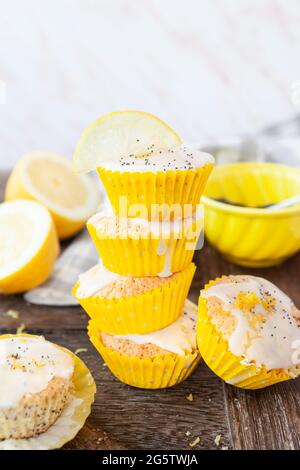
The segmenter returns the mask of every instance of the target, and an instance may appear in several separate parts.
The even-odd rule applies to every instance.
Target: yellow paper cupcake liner
[[[182,312],[183,306],[189,290],[196,267],[192,262],[185,270],[179,273],[177,277],[162,285],[142,294],[126,297],[109,299],[91,296],[87,298],[78,298],[76,294],[79,284],[77,283],[72,291],[74,295],[90,317],[99,330],[111,334],[143,334],[161,329],[167,326],[176,320]]]
[[[164,237],[160,238],[150,232],[146,235],[139,237],[132,238],[128,236],[124,238],[119,236],[111,236],[107,234],[100,234],[92,224],[87,223],[87,227],[92,239],[105,267],[111,271],[122,275],[142,277],[149,276],[157,276],[168,270],[172,273],[178,272],[183,270],[191,263],[201,229],[203,228],[203,218],[192,221],[190,226],[186,227],[182,230],[176,239],[172,233],[169,238]]]
[[[83,426],[90,413],[96,391],[96,387],[95,382],[89,370],[80,358],[66,348],[61,347],[67,354],[71,355],[74,361],[74,373],[72,379],[73,388],[71,401],[67,404],[60,417],[49,427],[47,431],[31,438],[25,439],[8,439],[0,441],[0,450],[48,450],[61,448],[63,445],[72,440]],[[0,336],[0,340],[12,337],[38,337],[35,335],[30,335],[23,333],[18,335],[12,335],[8,334]]]
[[[194,370],[200,359],[200,355],[198,351],[182,356],[172,353],[157,357],[152,358],[148,357],[144,358],[134,357],[124,355],[105,346],[100,338],[100,331],[91,319],[88,326],[88,334],[92,343],[100,354],[112,373],[117,379],[126,384],[134,387],[148,389],[157,389],[171,387],[187,379]]]
[[[254,364],[248,365],[244,363],[245,359],[241,356],[237,356],[230,351],[229,352],[228,343],[216,329],[207,314],[206,298],[200,297],[198,308],[199,313],[197,327],[197,342],[200,353],[205,362],[212,370],[217,375],[226,382],[237,387],[247,389],[259,389],[284,381],[291,379],[291,376],[286,372],[280,369],[267,370],[264,366],[260,367]],[[217,281],[223,278],[218,278],[208,283],[205,287],[206,290]]]
[[[213,168],[213,164],[208,164],[198,169],[190,170],[173,170],[155,173],[149,172],[121,172],[109,170],[100,167],[96,168],[116,214],[125,217],[137,217],[146,218],[153,220],[173,220],[173,218],[183,217],[183,206],[187,204],[193,206],[192,212],[195,212],[196,208],[204,191],[208,178]],[[124,214],[124,207],[120,197],[126,198],[127,211]],[[134,207],[137,204],[142,204],[144,208],[137,212]],[[163,204],[168,205],[160,211],[154,206]],[[178,209],[175,205],[180,206],[181,214],[178,214]]]

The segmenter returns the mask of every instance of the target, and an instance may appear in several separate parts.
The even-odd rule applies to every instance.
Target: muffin
[[[185,299],[188,293],[196,267],[192,262],[181,272],[175,273],[165,277],[154,276],[150,277],[128,277],[112,273],[100,263],[81,275],[73,290],[73,294],[97,326],[102,332],[114,334],[125,334],[132,333],[142,334],[164,328],[178,318],[182,311]]]
[[[139,217],[150,220],[171,220],[185,217],[185,206],[189,206],[190,214],[196,211],[196,207],[204,190],[208,178],[213,168],[214,159],[211,155],[183,145],[154,151],[150,148],[146,149],[147,157],[140,157],[135,155],[121,156],[117,159],[108,159],[102,162],[101,166],[97,168],[98,173],[116,214],[122,217]]]
[[[180,220],[157,222],[148,221],[138,218],[127,218],[97,213],[87,223],[88,230],[105,267],[112,272],[127,276],[156,276],[165,277],[185,269],[191,262],[200,232],[203,227],[203,209],[200,205],[197,212],[190,217]]]
[[[299,376],[300,314],[289,297],[273,284],[265,279],[259,277],[242,275],[238,276],[229,275],[210,282],[201,292],[199,300],[199,316],[197,328],[197,341],[200,353],[207,364],[217,375],[228,383],[245,389],[258,389]]]
[[[0,336],[0,447],[4,449],[6,440],[10,445],[15,441],[25,448],[22,441],[32,442],[42,434],[42,448],[53,448],[53,438],[63,443],[73,438],[83,424],[89,413],[95,390],[95,385],[88,371],[78,358],[68,351],[46,340],[42,337],[23,334],[19,335],[6,335]],[[64,426],[64,435],[60,429],[57,435],[53,430],[50,434],[49,447],[47,447],[47,431],[56,428],[55,424],[59,419]],[[62,417],[68,408],[68,413],[74,408],[71,427],[70,417]],[[76,404],[78,393],[81,397],[80,406]],[[73,415],[76,410],[77,416],[75,420]]]
[[[93,319],[89,322],[88,333],[92,342],[113,374],[122,382],[135,387],[150,389],[170,387],[179,383],[186,379],[193,371],[200,359],[196,343],[196,331],[197,309],[195,305],[187,301],[181,314],[177,320],[170,325],[160,330],[145,334],[112,335],[100,331]]]

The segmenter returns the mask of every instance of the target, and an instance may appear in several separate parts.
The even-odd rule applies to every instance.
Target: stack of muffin
[[[200,358],[196,342],[197,307],[185,302],[195,270],[192,259],[199,235],[203,227],[203,215],[199,201],[214,162],[210,155],[180,145],[150,153],[148,157],[142,158],[130,155],[102,162],[97,168],[113,210],[113,214],[97,213],[86,224],[102,261],[80,277],[74,288],[74,295],[90,317],[88,332],[91,341],[101,355],[113,374],[121,381],[133,386],[145,388],[159,388],[172,386],[180,382],[190,375]]]

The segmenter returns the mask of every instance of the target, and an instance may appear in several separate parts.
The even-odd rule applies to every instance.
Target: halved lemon
[[[21,158],[10,175],[6,188],[5,199],[7,201],[17,199],[34,199],[46,206],[51,213],[56,227],[59,238],[63,239],[75,234],[83,227],[86,221],[95,211],[99,203],[99,197],[95,183],[89,175],[77,175],[73,173],[72,163],[63,157],[46,151],[28,153]]]
[[[0,204],[0,293],[11,294],[26,291],[44,282],[50,274],[54,263],[59,253],[59,244],[57,235],[52,218],[48,210],[40,204],[34,201],[24,200],[17,200]]]
[[[173,147],[182,143],[181,139],[174,130],[170,128],[167,124],[152,114],[140,111],[128,110],[127,111],[113,112],[103,116],[91,123],[83,132],[75,151],[73,162],[75,171],[80,172],[87,172],[93,170],[99,166],[105,161],[116,161],[122,156],[146,156],[149,152],[149,148],[153,151]]]

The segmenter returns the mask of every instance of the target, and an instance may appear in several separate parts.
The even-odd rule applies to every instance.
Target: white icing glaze
[[[98,264],[79,276],[79,283],[76,295],[79,298],[84,298],[92,296],[100,290],[110,284],[114,282],[122,276],[112,272],[105,268],[102,263],[98,263]]]
[[[206,290],[202,291],[201,295],[206,298],[214,296],[218,298],[224,302],[224,310],[230,311],[237,321],[236,327],[229,339],[228,345],[231,352],[239,356],[243,356],[248,363],[254,360],[258,366],[265,365],[268,370],[279,368],[287,369],[293,367],[294,342],[300,340],[300,330],[292,314],[292,310],[293,304],[290,298],[272,283],[262,278],[251,276],[244,276],[245,280],[238,282],[222,283],[213,285]],[[263,316],[263,321],[257,328],[249,321],[249,317],[241,309],[234,306],[235,299],[239,293],[255,293],[260,300],[265,301],[270,295],[275,301],[273,308],[267,308],[258,302],[250,312],[254,319],[258,314]]]
[[[0,408],[7,408],[16,407],[24,395],[31,393],[38,393],[47,388],[48,384],[53,377],[60,377],[66,379],[71,379],[74,369],[74,362],[71,356],[55,345],[47,341],[42,337],[37,338],[24,336],[24,337],[5,338],[0,340]]]
[[[195,330],[197,318],[197,309],[190,309],[185,307],[180,317],[170,325],[160,330],[150,333],[138,335],[136,334],[120,335],[116,335],[117,338],[130,340],[138,344],[143,344],[150,343],[168,351],[184,356],[186,352],[189,352],[197,348],[196,343],[196,332]]]
[[[170,244],[168,245],[162,238],[159,242],[157,249],[157,254],[160,256],[164,256],[164,265],[162,271],[157,275],[160,277],[167,277],[171,275],[172,275],[172,258],[173,254],[172,245]]]
[[[207,164],[213,164],[214,160],[213,156],[209,154],[184,145],[181,145],[176,147],[157,151],[150,154],[144,157],[128,156],[122,156],[116,161],[108,158],[107,161],[102,161],[101,164],[102,167],[110,170],[124,172],[154,172],[176,170],[189,170],[202,167]]]

